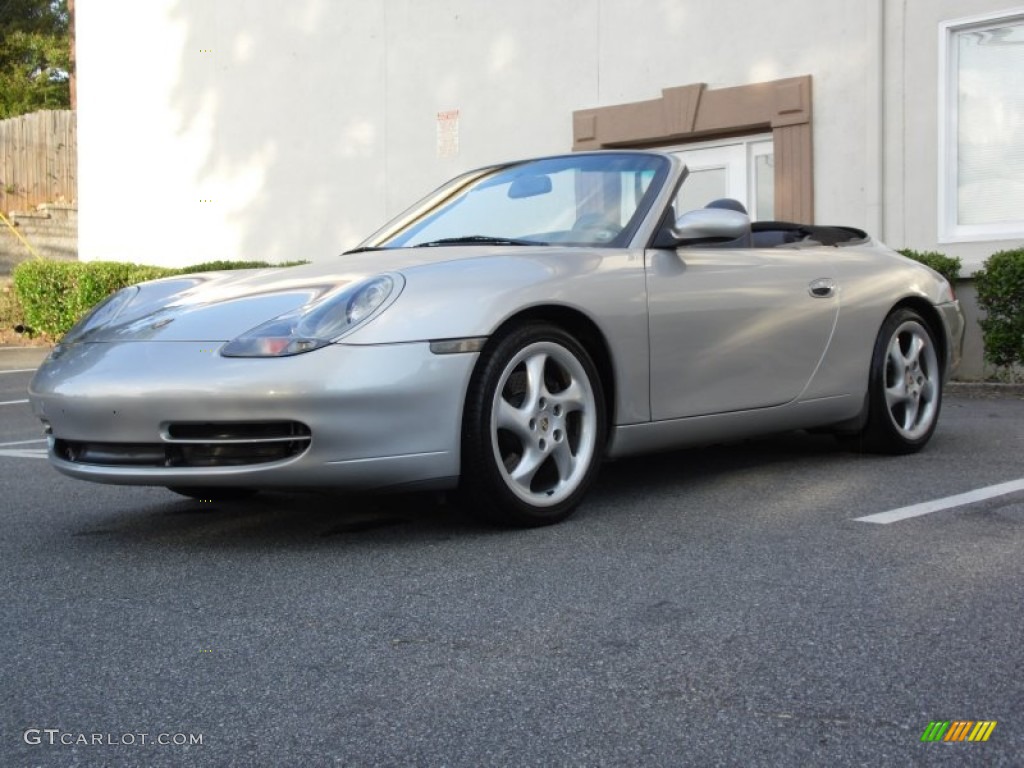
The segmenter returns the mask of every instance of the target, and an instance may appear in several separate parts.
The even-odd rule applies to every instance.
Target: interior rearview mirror
[[[507,194],[510,199],[528,198],[552,192],[552,183],[550,177],[546,175],[524,175],[516,178],[510,186]]]

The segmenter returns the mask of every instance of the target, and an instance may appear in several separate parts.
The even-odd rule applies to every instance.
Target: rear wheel
[[[234,501],[246,499],[257,493],[256,489],[227,487],[186,487],[176,486],[167,488],[176,494],[201,501]]]
[[[859,436],[858,444],[866,450],[879,453],[904,454],[918,451],[929,441],[937,425],[942,398],[942,374],[935,340],[926,322],[913,310],[902,308],[894,311],[886,318],[875,344],[870,376],[869,409],[867,422]]]
[[[536,526],[559,522],[571,514],[596,476],[603,454],[607,425],[604,395],[598,371],[586,349],[568,333],[555,326],[539,322],[514,329],[483,354],[473,377],[468,391],[462,438],[462,489],[471,512],[490,521],[505,525]]]

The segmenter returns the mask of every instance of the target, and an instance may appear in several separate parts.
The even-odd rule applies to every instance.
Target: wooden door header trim
[[[810,123],[812,119],[811,75],[721,89],[710,89],[703,83],[666,88],[659,99],[580,110],[573,112],[573,149],[578,151],[595,149],[663,144],[724,135],[739,135]]]

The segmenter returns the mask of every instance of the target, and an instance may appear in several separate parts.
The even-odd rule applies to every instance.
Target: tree
[[[0,0],[0,119],[44,109],[66,109],[70,104],[71,53],[69,35],[70,25],[67,0]]]

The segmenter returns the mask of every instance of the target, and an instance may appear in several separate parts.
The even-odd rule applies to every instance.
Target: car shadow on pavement
[[[514,535],[526,533],[487,526],[457,504],[452,494],[422,493],[359,495],[319,492],[265,492],[239,501],[201,501],[185,499],[162,489],[106,489],[102,513],[90,513],[85,524],[76,516],[71,536],[104,550],[108,546],[155,547],[182,546],[198,549],[316,549],[366,543],[381,544]],[[597,482],[575,516],[561,526],[583,523],[593,515],[615,514],[615,508],[634,499],[639,492],[683,496],[706,481],[728,481],[750,469],[790,464],[803,465],[858,459],[829,436],[794,433],[763,439],[635,457],[605,464]]]
[[[501,532],[479,522],[443,494],[423,493],[357,495],[316,492],[304,493],[267,491],[243,500],[203,502],[185,499],[167,492],[165,498],[141,504],[128,501],[119,505],[108,505],[103,517],[89,516],[90,523],[73,532],[72,536],[119,542],[133,547],[178,545],[193,548],[246,548],[277,549],[335,547],[350,542],[368,542],[447,539],[469,535],[490,535]],[[147,489],[150,496],[161,491]]]
[[[871,457],[851,451],[829,434],[813,434],[805,432],[793,432],[761,438],[645,455],[609,462],[604,467],[596,490],[600,493],[630,495],[638,489],[651,490],[669,490],[677,488],[682,492],[694,483],[715,479],[725,479],[751,469],[789,465],[805,465],[809,467],[821,462],[864,460]]]

